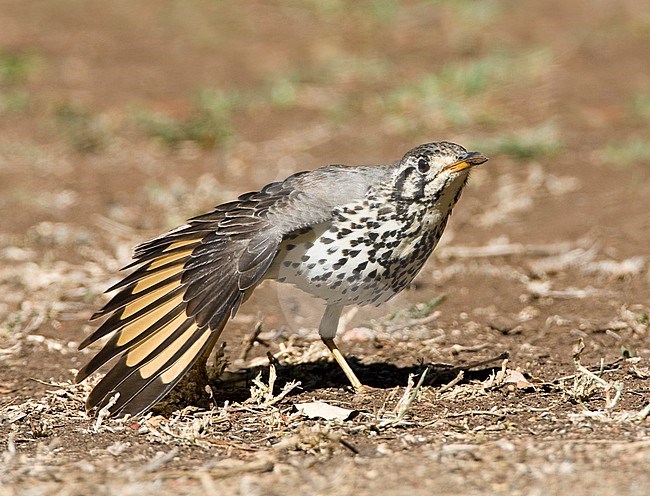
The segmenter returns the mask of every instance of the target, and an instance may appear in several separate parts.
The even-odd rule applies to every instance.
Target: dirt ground
[[[502,0],[413,1],[133,2],[27,2],[0,0],[0,493],[4,495],[171,494],[493,494],[648,494],[650,490],[650,208],[650,4],[638,0],[517,2]],[[297,171],[331,163],[366,164],[393,162],[414,145],[444,138],[489,155],[490,161],[474,172],[439,247],[412,287],[384,307],[351,309],[339,343],[370,392],[357,397],[317,336],[320,304],[290,288],[264,283],[227,328],[211,394],[199,401],[178,396],[143,419],[119,421],[86,417],[82,403],[96,377],[81,385],[71,384],[74,373],[98,348],[78,352],[77,345],[96,326],[87,319],[107,298],[103,290],[117,281],[134,245],[240,194]],[[317,418],[302,412],[302,404],[321,401],[341,408],[341,418]]]

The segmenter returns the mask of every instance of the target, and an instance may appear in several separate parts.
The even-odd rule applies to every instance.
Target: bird
[[[79,345],[80,350],[109,335],[103,347],[76,373],[77,384],[117,357],[117,361],[88,394],[86,411],[103,411],[110,417],[141,416],[162,400],[201,357],[207,357],[227,323],[263,280],[269,279],[293,285],[326,302],[318,333],[356,391],[364,388],[334,341],[343,308],[347,305],[384,304],[411,283],[436,246],[468,180],[470,169],[489,160],[481,152],[471,152],[450,141],[426,143],[409,150],[399,161],[386,165],[362,166],[331,165],[301,172],[215,207],[212,211],[189,219],[186,224],[136,246],[128,275],[106,291],[118,291],[90,320],[106,317],[102,324]]]

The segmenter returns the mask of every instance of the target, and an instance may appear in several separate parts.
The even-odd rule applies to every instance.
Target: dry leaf
[[[317,401],[315,402],[296,404],[294,406],[298,412],[310,418],[319,418],[327,420],[333,420],[337,419],[343,421],[351,418],[359,412],[357,411],[343,408]]]
[[[509,369],[508,374],[504,382],[507,383],[515,384],[518,389],[534,389],[534,385],[528,381],[525,377],[520,371],[516,370]]]

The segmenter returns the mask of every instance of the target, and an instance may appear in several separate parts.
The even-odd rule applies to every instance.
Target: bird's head
[[[469,152],[458,144],[443,141],[420,145],[406,153],[399,163],[394,178],[394,191],[398,200],[437,200],[448,190],[460,191],[466,182],[470,169],[487,161],[487,157],[478,152]]]

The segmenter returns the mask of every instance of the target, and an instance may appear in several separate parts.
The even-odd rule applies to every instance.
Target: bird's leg
[[[338,348],[334,341],[338,326],[339,321],[343,307],[342,305],[327,305],[319,327],[319,333],[323,342],[326,345],[352,385],[357,392],[363,392],[364,388]]]

